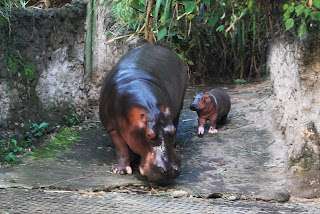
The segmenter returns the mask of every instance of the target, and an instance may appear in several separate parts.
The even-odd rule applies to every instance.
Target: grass
[[[38,148],[36,148],[34,152],[29,154],[29,156],[31,156],[41,158],[54,158],[57,154],[58,152],[65,151],[71,148],[73,143],[78,141],[78,135],[76,131],[72,128],[67,128],[67,127],[62,129],[59,133],[56,133],[53,139],[46,142]]]

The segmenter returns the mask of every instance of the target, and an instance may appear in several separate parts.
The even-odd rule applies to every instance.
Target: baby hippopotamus
[[[217,121],[220,119],[219,123],[220,122],[225,122],[231,107],[231,101],[229,96],[225,90],[216,88],[205,93],[200,93],[195,96],[193,101],[191,105],[190,104],[190,109],[197,112],[199,118],[198,119],[199,126],[198,129],[198,135],[204,135],[204,126],[207,120],[211,121],[210,122],[210,128],[208,133],[213,134],[219,132],[216,128]]]

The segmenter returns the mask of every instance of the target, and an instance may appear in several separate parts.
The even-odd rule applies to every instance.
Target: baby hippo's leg
[[[204,133],[204,126],[200,125],[199,124],[198,131],[198,135],[203,135]]]
[[[214,134],[218,132],[219,131],[215,128],[211,126],[210,127],[208,133],[210,134]]]
[[[218,130],[216,128],[217,121],[218,119],[218,115],[214,115],[210,120],[210,127],[208,133],[210,134],[214,134],[218,132]]]
[[[204,134],[204,127],[206,120],[207,119],[201,118],[199,116],[198,122],[199,126],[198,127],[198,135],[200,136]]]

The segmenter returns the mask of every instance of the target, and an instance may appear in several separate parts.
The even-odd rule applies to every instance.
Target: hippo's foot
[[[116,174],[120,174],[123,175],[128,174],[132,174],[132,168],[129,166],[124,167],[118,164],[113,164],[111,168],[111,171]]]
[[[198,135],[200,136],[204,134],[204,127],[203,126],[199,126],[198,129]]]
[[[219,131],[211,126],[210,127],[208,133],[210,134],[214,134],[218,132]]]
[[[147,176],[143,168],[144,167],[139,166],[139,170],[141,175],[143,176]]]

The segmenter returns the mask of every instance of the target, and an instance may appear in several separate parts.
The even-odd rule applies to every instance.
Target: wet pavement
[[[218,127],[218,133],[213,135],[208,134],[208,124],[205,128],[205,134],[201,138],[196,135],[197,129],[197,114],[189,109],[193,96],[198,92],[204,92],[212,89],[202,87],[188,88],[183,109],[181,113],[177,137],[177,148],[182,161],[182,172],[179,178],[160,184],[154,184],[147,181],[145,177],[140,175],[137,164],[133,165],[133,174],[124,176],[112,174],[109,167],[115,162],[115,151],[106,132],[96,118],[88,120],[73,128],[78,134],[79,140],[72,144],[71,148],[57,152],[53,158],[46,158],[27,156],[23,157],[21,163],[13,166],[0,168],[0,200],[5,203],[0,203],[0,213],[104,213],[108,211],[115,213],[133,212],[142,213],[154,212],[159,213],[315,213],[320,207],[318,202],[293,203],[285,186],[286,148],[282,140],[280,131],[275,129],[272,122],[275,105],[268,81],[259,84],[231,87],[227,89],[232,101],[232,105],[227,124]],[[188,197],[178,198],[172,198],[172,193],[177,190],[182,190],[188,192]]]

